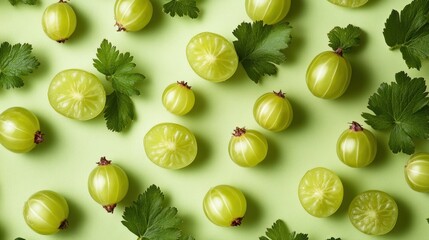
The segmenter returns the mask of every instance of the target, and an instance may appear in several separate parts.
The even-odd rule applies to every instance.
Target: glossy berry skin
[[[364,167],[372,163],[375,158],[377,151],[377,142],[375,137],[373,133],[368,130],[363,128],[359,123],[353,121],[348,129],[343,132],[338,139],[337,144],[336,150],[338,158],[345,164],[351,167],[357,168]]]
[[[0,143],[7,149],[13,152],[18,153],[24,153],[28,152],[34,148],[38,144],[43,143],[43,135],[40,130],[40,125],[37,117],[30,111],[25,108],[21,107],[11,107],[0,114]]]
[[[258,124],[262,127],[266,129],[274,132],[278,132],[284,130],[289,127],[293,119],[293,110],[291,105],[289,101],[285,96],[285,94],[281,91],[277,92],[273,91],[273,92],[266,93],[259,97],[256,101],[253,108],[253,114],[254,118]]]
[[[241,225],[242,220],[246,212],[247,208],[247,202],[245,197],[243,193],[238,189],[232,186],[228,185],[217,185],[209,190],[206,194],[203,201],[203,209],[206,216],[210,221],[216,225],[224,227],[235,226]]]
[[[49,190],[43,190],[33,194],[29,199],[25,202],[23,212],[24,219],[27,224],[31,229],[40,234],[45,235],[55,234],[59,231],[68,227],[68,223],[67,219],[69,214],[69,208],[67,202],[65,198],[59,194],[53,191]]]
[[[177,115],[181,116],[189,113],[192,109],[195,103],[195,97],[194,93],[189,85],[186,82],[182,81],[180,82],[174,83],[167,86],[163,92],[162,97],[162,102],[164,107],[170,112]]]
[[[44,31],[49,38],[58,42],[64,42],[71,37],[75,30],[77,24],[76,15],[73,9],[67,2],[62,0],[57,3],[52,4],[47,7],[44,12],[42,18],[42,26]]]
[[[342,52],[326,51],[316,56],[311,62],[306,73],[306,81],[309,91],[315,96],[324,99],[336,99],[343,95],[347,89],[349,85],[352,73],[352,69],[348,60],[342,56]]]
[[[118,202],[120,202],[126,195],[128,191],[129,185],[128,178],[124,170],[117,165],[112,163],[103,156],[98,163],[97,162],[98,166],[92,170],[89,176],[88,181],[88,190],[93,200],[102,205],[104,209],[108,212],[112,214]]]
[[[242,128],[237,127],[234,131],[230,140],[228,149],[230,158],[238,165],[244,167],[253,167],[255,166],[265,159],[268,151],[268,144],[266,139],[264,135],[259,132],[255,130]]]
[[[288,13],[290,9],[291,0],[245,0],[245,9],[247,14],[253,21],[257,21],[262,20],[266,24],[271,25],[280,22]]]
[[[148,0],[116,0],[114,7],[114,13],[116,22],[116,26],[118,26],[118,31],[123,31],[134,32],[139,31],[145,27],[150,21],[152,17],[153,13],[153,8],[152,3]]]
[[[406,181],[410,188],[418,192],[429,192],[429,153],[423,152],[419,152],[421,153],[416,153],[411,156],[408,160],[405,166],[404,171]]]

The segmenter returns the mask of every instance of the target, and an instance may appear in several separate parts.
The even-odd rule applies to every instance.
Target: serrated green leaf
[[[165,203],[164,196],[160,189],[156,185],[151,185],[144,193],[139,195],[136,201],[135,200],[131,206],[125,208],[122,224],[141,239],[160,240],[174,240],[181,239],[181,231],[179,227],[181,223],[181,219],[177,215],[177,209],[173,207],[167,207]],[[189,240],[194,239],[189,236],[187,238],[183,238]]]
[[[134,73],[132,72],[136,66],[132,61],[133,59],[129,52],[124,53],[120,53],[111,43],[104,39],[101,44],[97,51],[97,59],[93,59],[93,64],[96,69],[101,73],[105,75],[107,80],[111,81],[113,89],[129,96],[135,95],[139,95],[140,92],[135,86],[137,83],[145,79],[145,75],[138,73]]]
[[[288,47],[291,40],[291,30],[292,28],[289,23],[283,22],[273,25],[264,24],[261,20],[251,23],[242,22],[233,32],[233,34],[237,39],[233,43],[240,61],[250,79],[257,84],[264,75],[273,75],[277,73],[277,65],[278,65],[286,60],[284,50]]]
[[[135,85],[146,78],[143,74],[132,72],[136,66],[133,62],[133,57],[129,52],[123,53],[119,52],[113,44],[104,39],[97,50],[96,59],[93,59],[93,66],[101,73],[105,75],[107,80],[111,82],[114,92],[106,97],[106,107],[104,113],[104,117],[106,121],[107,128],[112,131],[119,132],[126,128],[131,123],[134,118],[134,106],[130,96],[141,94]]]
[[[173,17],[177,15],[180,17],[184,16],[188,16],[191,18],[197,18],[199,14],[200,11],[196,4],[196,0],[170,0],[169,2],[163,5],[163,11]]]
[[[24,44],[18,44],[12,45],[7,42],[3,42],[0,46],[0,88],[18,88],[24,85],[23,77],[33,72],[40,64],[36,57],[32,56],[32,46],[26,43]]]
[[[120,53],[113,44],[104,39],[97,50],[97,54],[96,55],[97,59],[93,59],[93,64],[96,69],[101,73],[105,75],[109,78],[118,72],[131,71],[136,65],[132,63],[133,57],[128,53]]]
[[[109,130],[116,132],[121,132],[127,126],[131,123],[135,116],[134,105],[130,97],[117,91],[115,91],[106,96],[106,107],[104,111],[104,117],[106,121],[106,125]]]
[[[115,74],[111,79],[112,83],[112,87],[117,91],[128,96],[136,95],[140,95],[140,91],[136,88],[134,86],[145,78],[142,74],[136,73],[124,73],[122,74]]]
[[[412,154],[415,150],[414,139],[425,139],[429,138],[429,108],[428,104],[429,100],[424,78],[415,78],[411,79],[405,72],[400,72],[395,75],[396,81],[390,84],[382,83],[375,94],[370,97],[368,101],[368,109],[372,110],[373,114],[367,113],[362,113],[366,123],[376,130],[390,131],[389,146],[393,153],[403,152],[407,154]]]
[[[265,236],[262,236],[258,239],[263,240],[289,240],[290,236],[290,233],[286,225],[282,220],[279,219],[275,221],[271,227],[272,228],[267,228],[265,234],[266,234],[266,238]]]
[[[16,5],[20,2],[21,2],[28,5],[34,5],[38,3],[38,0],[10,0],[8,1],[12,4],[11,5],[15,6]]]
[[[346,53],[350,51],[354,48],[359,46],[360,44],[361,29],[360,28],[350,24],[344,28],[338,27],[339,26],[333,28],[328,34],[329,42],[329,47],[330,47],[335,51],[339,51],[342,53]]]
[[[179,240],[195,240],[195,238],[190,235],[184,235],[180,237]]]
[[[293,240],[308,240],[309,238],[308,239],[308,234],[298,233],[297,235],[294,231],[293,233],[292,231],[290,239]]]
[[[415,68],[419,70],[421,67],[421,60],[429,58],[429,19],[427,15],[429,11],[429,1],[425,0],[413,0],[410,4],[406,5],[400,13],[393,9],[385,23],[385,28],[383,29],[383,33],[386,43],[391,49],[395,49],[399,48],[406,63],[409,68]]]

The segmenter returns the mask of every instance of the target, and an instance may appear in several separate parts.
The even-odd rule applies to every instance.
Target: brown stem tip
[[[363,131],[363,127],[358,123],[354,121],[352,121],[352,123],[350,125],[349,129],[356,132],[359,131]]]
[[[42,143],[44,140],[44,136],[43,138],[44,134],[40,131],[36,131],[35,135],[34,136],[34,143],[37,144]]]
[[[237,127],[233,130],[235,131],[231,134],[234,135],[232,136],[239,137],[246,133],[246,131],[245,127],[242,128],[238,127]]]
[[[335,53],[339,55],[339,56],[343,56],[343,49],[341,48],[339,48],[335,50]]]
[[[191,89],[191,88],[190,84],[189,86],[187,82],[183,81],[177,81],[177,85],[178,84],[183,87],[186,87],[187,89]]]
[[[285,93],[281,91],[283,90],[279,90],[279,92],[273,91],[273,93],[282,98],[285,98]]]
[[[231,224],[231,226],[240,226],[242,222],[242,218],[243,220],[242,216],[241,218],[234,219]]]
[[[59,227],[60,230],[64,230],[67,229],[69,224],[68,223],[67,219],[66,219],[62,221]]]
[[[105,166],[111,164],[111,161],[106,159],[106,157],[102,156],[104,157],[101,157],[99,162],[96,163],[100,166]]]
[[[112,204],[110,205],[106,205],[102,207],[109,213],[113,213],[115,208],[117,204]]]
[[[117,28],[117,32],[126,31],[126,28],[121,25],[123,24],[121,24],[117,22],[116,22],[114,26],[118,27]]]

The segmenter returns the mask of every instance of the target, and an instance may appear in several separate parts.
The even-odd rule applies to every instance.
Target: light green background
[[[275,220],[283,219],[291,230],[306,233],[314,240],[338,237],[348,240],[389,239],[426,239],[429,232],[429,224],[425,221],[429,216],[428,194],[413,192],[404,181],[403,167],[408,157],[404,154],[392,154],[387,147],[387,134],[374,131],[378,140],[379,152],[374,163],[365,169],[352,169],[342,164],[336,156],[335,147],[337,138],[352,120],[364,123],[361,114],[366,108],[368,98],[382,82],[394,82],[394,74],[404,70],[413,77],[429,77],[429,67],[426,61],[421,71],[409,70],[398,51],[390,51],[382,35],[384,24],[392,9],[401,9],[411,1],[395,0],[371,0],[366,6],[359,9],[347,9],[336,6],[324,0],[293,0],[290,12],[285,19],[293,26],[293,40],[286,52],[288,60],[280,66],[277,76],[265,77],[260,84],[254,84],[240,67],[232,79],[222,83],[212,83],[199,78],[188,65],[185,54],[185,46],[192,36],[203,31],[216,32],[233,41],[232,31],[243,21],[249,21],[244,8],[244,0],[205,0],[197,1],[202,13],[199,19],[173,18],[161,12],[162,1],[154,0],[154,17],[145,29],[137,33],[115,32],[112,0],[72,0],[71,4],[78,16],[78,29],[66,44],[58,44],[44,35],[40,22],[43,11],[52,1],[43,1],[37,6],[20,5],[13,7],[5,0],[0,3],[0,42],[7,41],[13,44],[26,42],[33,45],[35,55],[42,63],[35,73],[25,78],[25,85],[22,89],[0,90],[0,111],[13,106],[22,106],[31,110],[38,116],[47,141],[28,154],[14,154],[0,147],[0,238],[9,240],[20,236],[30,240],[45,239],[80,239],[84,240],[105,239],[137,239],[121,223],[123,209],[151,184],[157,184],[165,194],[168,203],[178,208],[185,230],[199,240],[243,240],[258,239]],[[114,133],[107,130],[102,116],[87,122],[73,121],[58,114],[50,107],[47,97],[47,89],[51,79],[59,71],[70,68],[81,68],[102,77],[91,64],[98,46],[105,37],[123,52],[129,51],[135,58],[136,70],[148,77],[139,87],[141,95],[133,98],[138,119],[124,133]],[[305,84],[305,73],[310,60],[320,52],[328,49],[327,33],[335,26],[345,27],[349,23],[363,28],[362,46],[348,56],[353,69],[352,82],[346,94],[337,100],[321,100],[311,95]],[[145,155],[142,144],[143,135],[155,124],[168,121],[182,124],[195,132],[199,145],[199,152],[194,164],[184,169],[175,171],[162,169],[151,163]],[[379,189],[391,194],[399,204],[399,220],[392,233],[379,237],[366,236],[354,229],[347,218],[347,206],[355,195],[368,189]],[[344,201],[338,212],[329,218],[321,219],[309,216],[300,205],[297,195],[298,182],[306,171],[316,166],[324,166],[336,172],[342,180],[345,188]],[[52,236],[40,236],[26,226],[22,216],[23,203],[33,193],[42,189],[51,189],[65,196],[70,206],[69,229]],[[121,202],[113,214],[109,214],[92,200],[87,191],[87,177],[101,156],[105,156],[124,168],[130,178],[130,190],[125,200]],[[234,228],[217,227],[207,220],[201,208],[203,196],[209,188],[218,184],[230,184],[242,190],[248,201],[248,210],[242,226]],[[279,133],[272,133],[260,128],[253,119],[252,106],[257,97],[266,92],[284,90],[294,109],[295,118],[289,129]],[[243,126],[261,131],[269,140],[269,153],[267,159],[255,168],[240,168],[229,159],[227,148],[230,135],[236,126]],[[161,94],[166,85],[179,80],[188,81],[196,93],[196,106],[190,114],[179,118],[166,111],[161,104]],[[418,142],[417,151],[429,151],[427,142]]]

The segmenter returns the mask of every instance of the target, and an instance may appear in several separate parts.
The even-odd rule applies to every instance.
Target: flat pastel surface
[[[333,237],[349,240],[390,239],[427,239],[429,211],[428,195],[411,190],[405,181],[403,170],[409,155],[391,153],[387,145],[388,135],[365,125],[361,113],[367,111],[368,98],[382,82],[392,82],[396,72],[404,71],[413,77],[429,77],[429,67],[425,61],[421,71],[408,69],[399,51],[391,51],[384,41],[383,32],[384,24],[392,9],[400,10],[411,1],[395,0],[370,0],[363,8],[349,9],[340,7],[323,0],[294,0],[286,19],[292,26],[292,42],[286,51],[287,61],[281,64],[277,76],[264,77],[258,85],[251,81],[240,66],[233,78],[221,83],[213,83],[202,79],[193,72],[187,61],[185,51],[189,39],[200,32],[209,31],[221,34],[231,41],[235,40],[232,31],[243,21],[250,22],[244,8],[244,0],[197,1],[202,13],[198,19],[172,17],[162,12],[162,1],[154,1],[154,17],[142,31],[134,33],[116,32],[113,10],[114,0],[83,1],[73,0],[69,2],[76,11],[78,25],[75,33],[66,43],[60,44],[49,39],[42,30],[41,17],[44,10],[51,2],[43,1],[35,6],[19,5],[13,8],[8,1],[0,1],[0,42],[33,44],[33,53],[41,63],[40,67],[25,79],[25,87],[18,89],[0,90],[0,111],[13,106],[26,107],[38,116],[46,141],[31,152],[24,154],[15,154],[0,146],[0,239],[14,239],[19,236],[29,240],[47,239],[66,240],[95,240],[138,239],[121,224],[123,210],[153,183],[159,186],[166,196],[168,204],[177,207],[185,230],[199,240],[244,240],[257,239],[278,219],[282,219],[291,230],[309,234],[310,239],[321,240]],[[100,78],[105,78],[92,66],[98,46],[106,38],[122,52],[131,52],[137,65],[136,70],[147,77],[138,87],[142,95],[133,97],[137,117],[129,129],[121,133],[114,133],[107,129],[102,115],[90,121],[82,122],[63,117],[52,109],[48,101],[47,92],[50,81],[60,71],[71,68],[79,68],[93,73]],[[305,83],[305,75],[308,65],[317,54],[328,49],[327,33],[335,26],[344,27],[349,24],[359,26],[363,32],[361,46],[347,56],[353,68],[351,83],[345,95],[335,100],[323,100],[312,96]],[[188,167],[178,170],[169,170],[158,167],[146,157],[143,146],[143,137],[150,128],[161,122],[175,122],[187,127],[196,135],[199,150],[196,160]],[[348,205],[356,194],[371,189],[383,190],[393,196],[399,207],[399,218],[396,227],[388,235],[377,237],[367,236],[354,228],[349,221],[347,214]],[[343,182],[345,195],[340,209],[330,217],[321,219],[311,216],[301,207],[297,193],[298,183],[306,171],[315,167],[326,167],[337,173]],[[45,237],[34,232],[25,224],[22,214],[23,204],[30,195],[42,189],[54,190],[66,198],[70,206],[69,229],[52,236]],[[130,177],[130,191],[112,215],[91,199],[87,189],[88,175],[103,155],[122,167]],[[219,184],[230,184],[242,190],[248,201],[248,209],[241,227],[227,228],[217,227],[205,217],[202,207],[202,200],[209,188]],[[376,135],[379,145],[375,161],[365,169],[353,169],[343,164],[336,156],[336,140],[351,121],[360,122]],[[275,133],[262,129],[253,118],[252,110],[255,100],[265,92],[284,90],[294,109],[294,119],[290,127],[284,131]],[[268,156],[261,164],[253,168],[243,168],[233,163],[228,154],[228,143],[233,130],[238,126],[258,130],[266,136],[269,144]],[[186,116],[175,116],[163,108],[161,97],[164,88],[171,83],[184,80],[190,84],[196,95],[196,107]],[[428,143],[422,141],[417,143],[417,151],[429,151]]]

